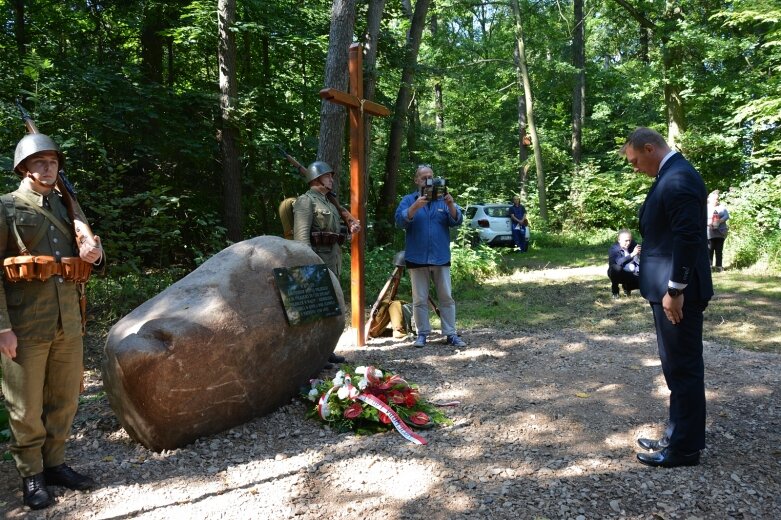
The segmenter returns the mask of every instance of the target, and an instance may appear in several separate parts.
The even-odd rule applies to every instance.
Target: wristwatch
[[[674,298],[679,296],[679,295],[683,294],[683,290],[671,287],[667,287],[667,294],[672,297]]]

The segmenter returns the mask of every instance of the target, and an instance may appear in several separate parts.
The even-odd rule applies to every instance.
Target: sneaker
[[[426,343],[426,335],[420,334],[412,345],[413,347],[420,348],[424,347]]]
[[[466,343],[456,334],[453,334],[448,336],[446,340],[446,344],[451,345],[457,347],[465,347]]]

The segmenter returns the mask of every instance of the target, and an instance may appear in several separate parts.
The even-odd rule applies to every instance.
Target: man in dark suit
[[[624,292],[628,297],[633,289],[639,289],[639,256],[642,248],[633,240],[631,232],[627,229],[621,229],[618,234],[617,241],[609,248],[608,264],[609,262],[608,276],[611,281],[611,292],[614,299],[619,297],[619,284],[623,287]]]
[[[640,231],[643,237],[641,256],[640,292],[649,302],[653,312],[660,358],[665,379],[670,392],[668,428],[661,439],[638,439],[638,444],[652,453],[637,453],[638,460],[645,465],[668,467],[697,465],[705,445],[705,400],[702,332],[704,311],[713,293],[706,235],[702,222],[706,220],[707,192],[701,176],[681,154],[670,149],[662,136],[654,130],[642,127],[635,130],[621,150],[634,169],[655,179],[639,212]]]

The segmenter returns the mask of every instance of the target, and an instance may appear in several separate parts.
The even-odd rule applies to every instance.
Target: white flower
[[[361,375],[365,374],[367,367],[365,366],[360,366],[355,369],[355,373],[357,374],[361,374]]]
[[[367,387],[369,383],[368,379],[364,378],[363,378],[359,381],[358,386],[359,390],[363,390]]]
[[[347,398],[351,392],[349,391],[350,387],[348,386],[342,386],[338,389],[337,394],[338,398],[343,400]]]
[[[345,373],[343,370],[339,370],[336,374],[334,378],[335,379],[343,379],[344,375],[345,377]]]
[[[381,370],[377,369],[375,369],[374,374],[376,378],[380,378],[380,380],[383,376],[383,374]]]
[[[309,400],[313,401],[313,402],[317,401],[319,394],[318,390],[315,388],[313,388],[309,391],[308,396]]]
[[[311,379],[310,382],[311,388],[315,388],[321,384],[323,383],[323,381],[319,379]]]
[[[334,387],[338,387],[343,385],[344,383],[343,373],[340,371],[334,378],[332,382]]]

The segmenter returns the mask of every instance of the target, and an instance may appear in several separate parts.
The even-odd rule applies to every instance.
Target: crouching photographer
[[[440,316],[442,324],[442,333],[447,339],[447,344],[459,347],[465,346],[455,328],[456,308],[451,292],[449,228],[459,226],[463,221],[463,212],[446,188],[446,180],[435,177],[431,165],[420,165],[416,170],[414,179],[417,189],[403,198],[395,212],[396,225],[405,231],[405,264],[410,274],[413,299],[413,316],[417,331],[417,338],[413,345],[417,347],[424,347],[431,330],[428,300],[430,280],[434,282],[440,307]]]

